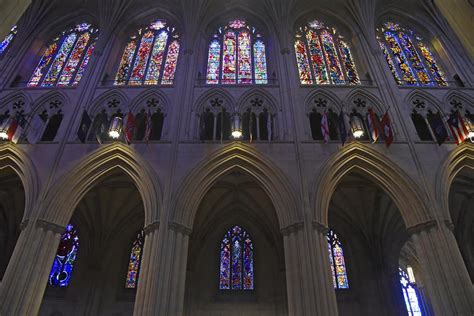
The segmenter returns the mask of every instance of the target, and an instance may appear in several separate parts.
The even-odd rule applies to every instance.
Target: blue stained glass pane
[[[136,288],[138,281],[139,270],[140,266],[143,248],[144,236],[144,232],[145,231],[141,230],[133,244],[131,251],[129,262],[127,275],[125,285],[126,288]]]
[[[400,283],[402,287],[402,290],[407,310],[409,316],[423,316],[424,314],[421,308],[422,305],[418,294],[418,290],[416,285],[414,282],[410,282],[407,272],[403,269],[399,268]]]
[[[337,289],[348,289],[349,287],[348,280],[343,252],[342,245],[337,236],[333,231],[329,231],[327,236],[328,242],[329,254],[329,258],[334,286]]]
[[[17,28],[15,25],[11,30],[10,32],[0,44],[0,56],[5,52],[12,42],[17,32]]]
[[[79,245],[79,239],[77,231],[73,225],[69,224],[66,229],[61,238],[49,277],[49,285],[57,287],[66,287],[70,283],[71,277],[74,262],[76,258]]]
[[[220,274],[219,289],[224,290],[254,290],[254,267],[253,244],[251,238],[245,230],[238,226],[233,226],[226,234],[221,243],[220,264]]]

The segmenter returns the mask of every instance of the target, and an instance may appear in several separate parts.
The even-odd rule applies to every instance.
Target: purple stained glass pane
[[[73,225],[69,224],[66,229],[61,238],[49,277],[49,285],[57,287],[66,287],[70,283],[73,266],[77,253],[79,245],[79,239],[77,231]]]
[[[70,52],[73,47],[77,37],[77,34],[73,33],[67,36],[63,42],[51,66],[50,66],[49,70],[44,79],[42,85],[44,87],[50,87],[55,85],[58,79],[60,73],[65,63]]]
[[[150,85],[154,85],[158,84],[158,81],[160,74],[163,62],[165,50],[168,39],[168,34],[166,31],[162,31],[157,37],[154,44],[149,64],[146,77],[145,84]]]
[[[348,289],[349,287],[344,257],[342,246],[337,235],[333,231],[329,231],[327,237],[328,240],[329,256],[333,281],[335,289]]]
[[[236,41],[236,36],[234,32],[230,31],[225,33],[223,43],[223,51],[222,74],[222,84],[236,84],[236,62],[237,58]]]
[[[138,281],[139,270],[140,266],[143,248],[144,238],[144,231],[142,230],[137,236],[133,244],[131,251],[128,268],[127,275],[125,283],[125,288],[136,288]]]
[[[166,59],[166,63],[164,69],[162,81],[163,86],[164,85],[168,85],[173,84],[175,74],[177,66],[180,47],[180,44],[178,40],[174,40],[169,46],[167,55]]]
[[[143,35],[140,46],[136,55],[135,63],[129,80],[129,85],[141,85],[145,77],[145,72],[148,61],[152,47],[155,35],[152,31],[148,31]]]
[[[206,83],[209,84],[218,84],[219,82],[219,77],[220,55],[221,51],[220,53],[221,46],[218,40],[214,40],[210,43],[209,47],[208,58],[208,63]]]

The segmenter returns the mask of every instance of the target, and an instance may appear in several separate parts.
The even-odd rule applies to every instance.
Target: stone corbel
[[[303,229],[304,225],[304,223],[302,222],[296,222],[294,223],[289,225],[285,227],[280,230],[282,235],[285,236],[300,230]]]
[[[155,221],[157,222],[153,222],[144,227],[144,234],[147,235],[159,229],[160,223],[159,221]]]
[[[313,228],[323,235],[327,235],[330,229],[326,226],[323,224],[319,222],[314,220],[312,223],[313,224]]]
[[[41,228],[44,230],[53,232],[53,233],[57,234],[61,234],[65,232],[66,227],[49,221],[42,219],[37,219],[36,223],[36,227]]]
[[[192,233],[192,229],[186,226],[179,223],[174,222],[170,222],[168,223],[169,229],[170,229],[176,232],[179,232],[183,234],[184,235],[188,236]]]
[[[436,220],[428,220],[430,221],[423,222],[407,228],[407,231],[410,236],[413,235],[418,234],[422,232],[427,232],[431,230],[433,228],[437,227],[437,223]]]

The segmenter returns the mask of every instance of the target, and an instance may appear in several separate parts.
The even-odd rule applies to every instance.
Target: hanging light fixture
[[[120,137],[122,130],[122,118],[117,116],[112,119],[112,120],[109,127],[109,136],[114,139],[118,139]]]
[[[363,136],[364,134],[364,126],[362,121],[360,117],[356,115],[353,115],[351,119],[351,131],[353,135],[355,138],[359,138]]]
[[[472,142],[474,143],[474,124],[469,118],[465,118],[464,120],[466,128],[467,128],[468,135],[467,136],[471,141]]]
[[[9,139],[8,138],[8,132],[12,123],[13,119],[11,117],[6,119],[0,124],[0,139],[5,140]]]
[[[239,114],[237,113],[236,112],[233,116],[232,121],[232,135],[234,139],[239,139],[242,137],[242,133],[241,118]]]

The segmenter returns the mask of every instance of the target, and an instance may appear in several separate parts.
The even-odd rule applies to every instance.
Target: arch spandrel
[[[329,158],[319,175],[317,179],[313,184],[310,192],[313,212],[315,222],[327,226],[328,224],[328,216],[329,204],[338,184],[343,177],[351,172],[356,170],[361,172],[383,188],[396,204],[401,214],[407,228],[431,221],[435,217],[430,212],[426,206],[426,196],[424,192],[420,191],[419,186],[393,161],[369,147],[359,143],[352,143],[339,152]]]
[[[440,167],[436,177],[435,192],[435,197],[437,198],[442,209],[442,215],[445,220],[452,218],[449,211],[449,193],[453,182],[455,178],[463,169],[468,168],[474,169],[474,145],[469,143],[464,143],[451,152]]]
[[[215,182],[221,177],[235,170],[240,170],[246,173],[255,179],[262,187],[274,205],[279,222],[280,228],[285,228],[297,222],[301,222],[303,217],[301,210],[298,206],[297,194],[292,183],[283,173],[280,169],[252,148],[241,143],[226,146],[218,151],[211,154],[203,160],[203,162],[194,167],[184,180],[174,195],[172,209],[175,212],[170,216],[170,220],[191,228],[193,225],[195,216],[202,199]]]
[[[12,168],[21,180],[25,193],[25,210],[23,214],[23,220],[27,219],[32,215],[31,213],[38,198],[39,190],[39,178],[33,163],[23,151],[19,147],[9,143],[5,143],[0,146],[0,170],[7,168]]]
[[[136,152],[124,144],[119,143],[115,143],[98,150],[89,155],[64,174],[49,191],[45,198],[45,201],[41,210],[40,217],[46,221],[65,226],[68,222],[78,204],[87,192],[93,188],[96,182],[117,168],[121,169],[124,173],[130,177],[140,193],[143,202],[145,213],[145,226],[159,220],[162,207],[162,190],[156,174],[152,167]]]

